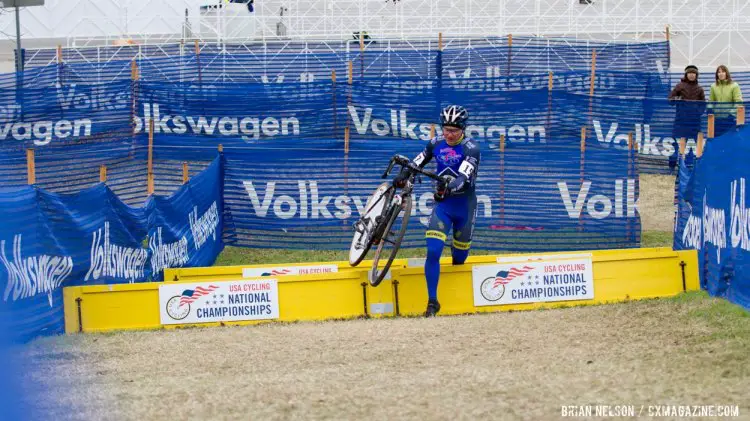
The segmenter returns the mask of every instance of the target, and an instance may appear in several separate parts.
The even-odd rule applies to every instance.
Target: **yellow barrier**
[[[368,269],[359,269],[326,274],[276,277],[279,287],[280,320],[286,321],[336,319],[369,316],[370,303],[378,304],[384,299],[380,296],[388,287],[374,289],[368,286]],[[103,285],[76,287],[68,287],[64,289],[64,297],[66,332],[87,331],[102,331],[126,329],[147,329],[160,328],[159,286],[165,283],[153,283]],[[225,322],[227,325],[259,323],[257,321]],[[373,300],[365,307],[365,292],[368,288],[368,299]],[[211,282],[225,282],[231,279],[225,279]],[[221,323],[207,323],[204,325],[217,325]],[[385,298],[391,303],[390,294]],[[195,281],[184,281],[180,283],[192,283]],[[169,327],[178,327],[184,325],[173,325]],[[387,279],[384,284],[391,283]],[[391,315],[392,311],[385,314]]]
[[[451,266],[449,257],[442,259],[439,296],[442,307],[440,315],[594,304],[632,299],[669,296],[688,290],[699,290],[697,254],[694,250],[676,251],[666,248],[652,248],[563,253],[544,253],[546,257],[561,259],[571,255],[590,254],[593,264],[595,297],[591,300],[548,302],[478,307],[474,305],[472,271],[475,266],[497,263],[499,259],[519,261],[540,255],[525,254],[497,256],[471,256],[464,265]],[[424,259],[402,259],[394,262],[390,278],[374,289],[367,283],[370,263],[365,261],[356,268],[350,268],[347,262],[336,262],[337,272],[299,275],[273,275],[278,282],[279,321],[318,320],[378,316],[408,315],[421,314],[425,308],[427,297],[423,266]],[[175,285],[175,282],[127,284],[68,287],[64,289],[66,333],[134,329],[148,329],[185,326],[179,325],[163,326],[160,321],[159,285]],[[170,279],[178,279],[177,283],[220,282],[268,278],[242,278],[243,268],[283,268],[332,264],[328,263],[301,263],[296,264],[215,267],[168,270]],[[217,325],[254,324],[260,321],[201,323],[206,326]]]
[[[334,272],[347,271],[359,271],[371,268],[372,260],[364,260],[356,267],[351,267],[348,262],[343,261],[327,262],[314,262],[271,264],[222,266],[204,267],[180,268],[168,268],[164,270],[164,280],[168,282],[187,281],[197,282],[232,279],[252,278],[255,276],[243,276],[244,271],[255,269],[262,269],[270,271],[272,268],[287,269],[308,269],[308,272],[321,273],[333,273],[329,269],[334,266]],[[394,267],[404,266],[408,260],[404,259],[395,259],[392,265]]]
[[[595,298],[591,300],[531,303],[476,307],[473,300],[472,269],[474,265],[497,263],[497,256],[470,256],[465,265],[459,266],[441,265],[441,275],[437,293],[441,303],[441,314],[461,314],[473,312],[490,312],[598,304],[636,299],[672,296],[684,291],[700,289],[697,254],[696,250],[674,251],[669,248],[653,248],[553,253],[544,253],[545,256],[565,257],[570,255],[591,254],[594,267],[594,284]],[[393,275],[399,281],[400,315],[412,315],[424,313],[427,298],[422,263],[424,259],[415,259],[407,264],[406,268]],[[501,257],[520,261],[535,254],[522,254]],[[684,288],[681,262],[685,263]],[[440,261],[449,265],[449,259]]]

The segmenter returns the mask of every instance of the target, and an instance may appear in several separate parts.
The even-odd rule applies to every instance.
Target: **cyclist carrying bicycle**
[[[427,254],[425,265],[425,273],[428,292],[428,303],[425,317],[435,316],[441,310],[437,297],[437,290],[440,273],[440,258],[449,231],[453,228],[452,257],[452,264],[457,265],[463,264],[468,257],[476,216],[477,200],[475,190],[475,185],[480,159],[480,149],[477,143],[465,137],[465,130],[469,116],[466,108],[452,104],[441,111],[442,134],[436,135],[412,162],[423,169],[434,157],[437,163],[437,175],[453,179],[447,184],[438,182],[434,196],[436,205],[433,209],[426,234]],[[393,179],[393,185],[400,188],[404,187],[409,172],[403,170]]]

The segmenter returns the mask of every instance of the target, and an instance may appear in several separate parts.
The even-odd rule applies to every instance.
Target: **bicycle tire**
[[[385,229],[383,236],[387,238],[391,228],[401,212],[404,211],[404,214],[399,231],[393,239],[393,245],[385,265],[380,269],[378,264],[386,242],[382,237],[380,242],[373,258],[373,264],[371,272],[370,281],[371,286],[376,287],[381,283],[391,266],[394,259],[397,254],[404,236],[408,227],[408,223],[410,218],[412,206],[411,196],[406,196],[405,200],[398,209],[391,209],[388,220],[388,224]]]
[[[391,199],[393,188],[389,183],[383,183],[377,187],[366,204],[366,209],[363,214],[366,215],[382,200],[389,202]],[[350,266],[355,267],[364,259],[371,248],[375,240],[376,240],[375,235],[371,235],[360,255],[356,258],[352,260],[352,251],[354,248],[356,243],[362,235],[355,230],[350,247],[349,262]],[[378,198],[378,199],[371,203],[372,198],[384,187],[383,193]],[[373,234],[377,228],[377,223],[371,229],[369,234]]]

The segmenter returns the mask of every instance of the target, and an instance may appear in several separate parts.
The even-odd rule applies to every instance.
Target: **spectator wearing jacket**
[[[699,72],[697,67],[693,65],[688,65],[685,69],[684,77],[680,81],[669,94],[668,98],[676,107],[676,113],[673,130],[673,136],[675,140],[673,144],[674,150],[673,154],[669,158],[669,166],[671,171],[675,170],[679,151],[678,144],[679,138],[692,139],[697,139],[698,134],[701,130],[701,121],[706,105],[706,99],[704,90],[700,85],[698,81]]]
[[[710,88],[710,101],[713,103],[708,105],[715,116],[715,136],[717,137],[736,126],[736,116],[738,103],[743,102],[742,92],[738,83],[733,81],[728,68],[724,65],[719,65],[715,74],[715,81]]]

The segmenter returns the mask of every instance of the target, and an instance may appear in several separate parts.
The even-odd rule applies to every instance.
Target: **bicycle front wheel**
[[[387,224],[384,232],[381,238],[374,256],[370,279],[370,284],[374,287],[379,285],[385,277],[389,270],[397,254],[404,236],[406,232],[412,208],[412,201],[411,196],[406,196],[400,206],[394,204],[387,215]],[[399,220],[398,215],[404,211],[403,217]]]
[[[392,188],[389,183],[382,183],[375,191],[369,199],[365,207],[363,214],[355,225],[352,242],[351,241],[349,256],[349,265],[356,266],[363,260],[373,244],[375,231],[377,227],[377,219],[383,214],[386,203],[389,203],[392,195]]]

